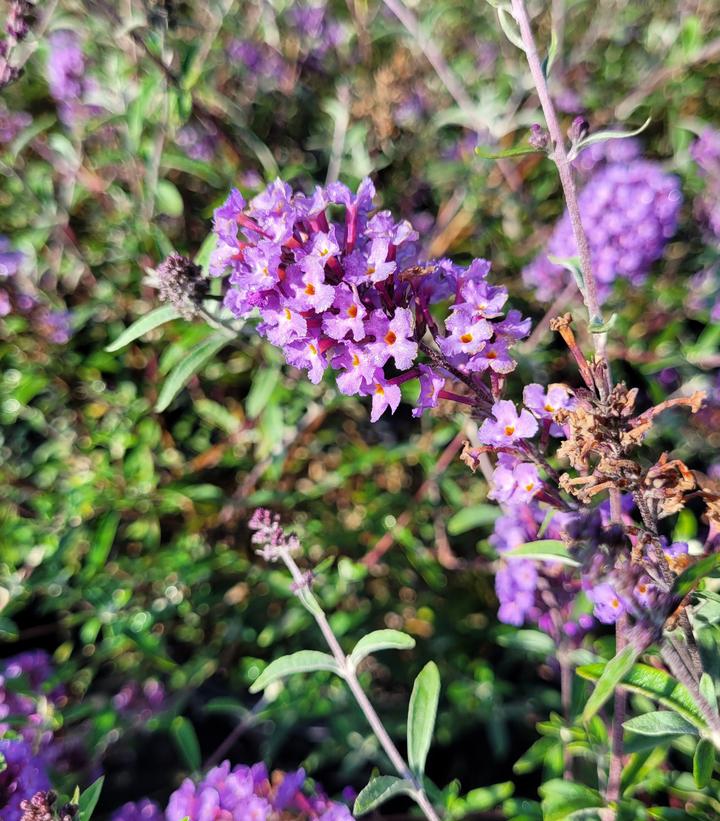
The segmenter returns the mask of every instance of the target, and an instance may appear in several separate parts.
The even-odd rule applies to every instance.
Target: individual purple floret
[[[607,296],[616,277],[627,279],[633,285],[640,285],[645,279],[653,262],[660,258],[667,242],[675,233],[682,196],[677,178],[664,172],[660,163],[632,158],[627,162],[612,162],[597,170],[579,194],[578,203],[590,246],[592,264],[601,296]],[[565,259],[578,256],[567,210],[554,230],[546,248],[523,272],[524,281],[544,302],[556,298],[569,280],[570,274],[561,266],[550,261],[550,257]]]
[[[31,745],[23,740],[0,739],[0,755],[4,760],[5,768],[0,771],[0,818],[4,821],[21,821],[23,814],[20,803],[29,799],[38,792],[47,790],[51,787],[43,761],[34,754]]]
[[[26,112],[12,111],[0,105],[0,146],[4,146],[9,144],[14,141],[19,134],[32,123],[32,116]]]
[[[389,409],[393,413],[401,402],[400,383],[420,377],[419,411],[434,407],[444,395],[443,385],[451,370],[480,395],[487,413],[492,391],[480,381],[487,377],[494,395],[499,395],[504,377],[516,367],[510,347],[529,333],[530,323],[513,310],[506,313],[507,289],[489,284],[490,262],[476,258],[466,269],[445,259],[419,263],[417,256],[417,233],[407,221],[395,221],[389,211],[373,212],[374,185],[365,178],[354,194],[340,182],[316,189],[311,197],[296,192],[278,179],[247,204],[237,188],[215,213],[214,229],[218,241],[208,264],[211,276],[227,275],[226,307],[239,318],[259,312],[258,332],[284,351],[288,363],[307,371],[312,382],[319,382],[328,366],[336,372],[338,390],[347,395],[372,396],[372,422]],[[451,298],[451,312],[443,327],[430,311],[430,305]],[[438,349],[425,352],[432,362],[421,362],[421,341],[428,330]],[[534,417],[520,420],[519,437],[525,423],[537,427]],[[446,397],[471,402],[456,394]]]

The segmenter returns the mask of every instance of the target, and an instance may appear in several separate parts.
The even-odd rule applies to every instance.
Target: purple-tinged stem
[[[611,755],[606,792],[606,801],[618,801],[620,797],[621,780],[623,764],[623,724],[625,720],[627,705],[627,694],[625,690],[619,687],[615,690],[614,703],[614,709],[611,734]],[[621,615],[616,622],[616,652],[620,652],[625,645],[625,634],[628,624],[627,616]]]
[[[553,144],[552,158],[556,165],[567,206],[573,234],[578,250],[584,283],[582,294],[592,324],[603,324],[602,311],[599,301],[597,285],[592,269],[589,243],[581,219],[575,184],[570,163],[565,145],[565,141],[550,94],[532,31],[524,0],[512,0],[512,10],[519,27],[520,34],[530,70]],[[601,361],[606,361],[606,333],[592,333],[597,358]],[[606,370],[608,394],[610,389],[610,380]]]

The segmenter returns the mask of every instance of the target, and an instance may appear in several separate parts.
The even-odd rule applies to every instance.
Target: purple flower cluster
[[[699,139],[690,146],[690,153],[697,166],[704,183],[704,191],[696,202],[696,209],[700,218],[716,240],[720,240],[720,131],[705,128]]]
[[[151,717],[165,708],[166,700],[166,694],[165,689],[161,683],[154,679],[149,679],[143,683],[132,681],[124,685],[112,700],[113,705],[121,715],[125,716],[137,721],[144,723]]]
[[[3,106],[0,106],[0,146],[6,146],[13,142],[20,133],[32,123],[32,116],[26,112],[12,111]]]
[[[481,377],[488,374],[495,390],[515,365],[509,347],[528,333],[531,323],[514,310],[504,313],[507,289],[489,284],[490,263],[477,258],[465,269],[445,259],[419,265],[416,256],[416,233],[407,221],[396,222],[388,210],[371,214],[375,188],[369,179],[363,180],[355,194],[340,182],[317,188],[311,197],[293,192],[287,184],[277,179],[248,204],[237,189],[215,213],[214,226],[217,242],[208,269],[214,277],[230,272],[225,305],[235,316],[244,317],[258,310],[261,320],[257,332],[282,349],[289,364],[307,370],[311,381],[318,383],[329,366],[336,372],[338,389],[344,394],[372,396],[372,422],[388,408],[394,413],[401,399],[399,384],[416,376],[420,382],[420,399],[414,415],[436,405],[443,392],[446,364],[479,389]],[[438,346],[434,368],[418,361],[421,341],[428,331]],[[443,332],[430,311],[430,304],[454,298]],[[330,210],[344,212],[342,221],[331,222],[327,215]]]
[[[4,769],[0,770],[0,817],[5,821],[21,821],[23,814],[21,803],[29,799],[38,792],[49,789],[50,785],[44,762],[33,752],[33,748],[27,741],[19,739],[0,739],[0,760],[4,761]]]
[[[594,173],[579,194],[578,201],[582,220],[590,246],[592,265],[601,295],[606,297],[616,277],[626,278],[633,285],[641,284],[647,276],[651,265],[660,258],[667,242],[675,234],[682,197],[678,178],[664,172],[660,163],[631,157],[628,161],[606,162]],[[553,231],[546,249],[522,272],[525,283],[534,289],[539,299],[549,302],[556,297],[568,281],[569,274],[563,267],[550,261],[550,257],[567,258],[577,256],[577,250],[567,210]],[[632,152],[633,146],[624,146],[624,150]],[[582,163],[584,151],[576,161]],[[631,141],[617,141],[620,152],[620,144]],[[604,160],[604,155],[594,161]]]
[[[210,121],[193,120],[179,130],[176,140],[178,146],[182,148],[189,158],[197,161],[210,162],[214,157],[217,151],[219,143],[219,136],[216,128]]]
[[[164,813],[159,806],[148,800],[126,804],[113,814],[111,821],[180,821],[186,818],[190,821],[277,821],[294,818],[310,818],[322,821],[352,821],[352,817],[346,805],[331,801],[319,790],[308,796],[302,791],[307,777],[303,769],[290,773],[275,772],[270,776],[264,764],[260,763],[250,767],[242,765],[233,767],[226,761],[208,772],[200,782],[196,783],[188,778],[170,797],[167,808]]]
[[[79,38],[75,32],[63,29],[53,32],[49,38],[49,50],[47,64],[47,78],[51,94],[58,104],[58,112],[61,120],[66,126],[71,127],[78,122],[100,111],[100,107],[88,104],[88,97],[95,89],[95,83],[87,75],[85,59]]]
[[[53,739],[53,732],[48,726],[48,708],[41,710],[39,706],[39,699],[42,694],[52,707],[60,705],[64,699],[63,688],[57,688],[47,693],[47,684],[53,673],[50,657],[46,652],[39,650],[21,653],[5,661],[0,672],[0,736],[11,729],[19,731],[23,737],[34,749],[47,750]],[[25,686],[21,689],[13,684],[14,680],[21,680]],[[19,717],[23,719],[22,727],[17,727],[15,722]],[[10,718],[15,720],[12,726],[7,722]]]
[[[55,344],[65,344],[71,336],[70,312],[62,310],[52,310],[45,306],[30,292],[21,283],[18,275],[21,271],[25,260],[25,255],[21,252],[13,249],[8,239],[0,234],[0,318],[15,313],[26,315],[40,334]]]
[[[502,399],[493,405],[491,418],[484,421],[479,431],[479,442],[499,452],[491,483],[490,497],[501,505],[503,514],[496,522],[492,543],[500,555],[501,562],[495,578],[496,590],[500,605],[498,616],[501,621],[518,626],[530,620],[559,640],[562,636],[574,638],[590,625],[571,619],[571,608],[580,585],[561,565],[550,563],[539,566],[532,560],[517,558],[502,559],[503,553],[538,538],[538,533],[548,511],[539,504],[547,498],[548,489],[528,448],[528,441],[539,433],[544,442],[551,436],[562,436],[562,430],[553,419],[558,410],[572,408],[574,401],[571,391],[563,384],[556,383],[546,387],[533,383],[525,387],[523,397],[525,407],[519,412],[512,401]],[[569,518],[567,513],[554,513],[543,538],[558,539]]]

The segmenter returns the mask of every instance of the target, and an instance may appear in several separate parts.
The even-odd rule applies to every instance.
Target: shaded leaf
[[[475,152],[478,156],[484,159],[499,159],[520,156],[530,154],[539,154],[539,150],[529,145],[519,145],[506,149],[495,149],[485,146],[477,146]]]
[[[483,504],[472,506],[461,509],[450,518],[447,523],[447,530],[450,535],[459,535],[475,528],[494,523],[500,514],[499,508],[495,505]]]
[[[679,598],[683,598],[688,595],[692,591],[699,581],[706,577],[720,566],[720,554],[714,554],[699,560],[685,570],[675,579],[671,593]]]
[[[605,807],[605,802],[599,792],[581,784],[557,778],[547,782],[540,787],[539,791],[543,799],[542,804],[544,821],[564,821],[580,810]]]
[[[193,772],[198,771],[202,764],[200,748],[197,736],[193,726],[190,721],[182,716],[178,716],[173,719],[170,729],[173,739],[181,755],[186,766]]]
[[[192,349],[185,358],[180,361],[169,373],[162,386],[155,408],[156,412],[164,412],[179,392],[195,374],[227,344],[228,340],[225,335],[211,334]]]
[[[93,784],[80,794],[77,800],[78,808],[78,821],[89,821],[92,817],[94,811],[98,802],[104,783],[105,777],[101,775]]]
[[[400,794],[411,794],[415,791],[413,785],[410,781],[394,776],[380,776],[371,780],[361,791],[356,798],[353,809],[353,815],[362,815],[379,806],[386,801]]]
[[[570,159],[574,159],[585,148],[593,144],[614,139],[620,139],[632,137],[638,135],[648,127],[652,118],[650,116],[643,124],[643,125],[633,131],[628,132],[616,130],[611,130],[598,132],[589,135],[577,143],[575,150],[571,154]]]
[[[104,349],[108,352],[114,352],[157,327],[181,316],[173,305],[165,305],[151,311],[133,323],[115,340]]]
[[[438,669],[435,663],[431,661],[421,671],[415,680],[409,704],[407,728],[407,740],[409,764],[411,769],[416,775],[421,776],[424,772],[425,764],[430,747],[435,723],[440,690],[440,679]]]
[[[617,685],[630,670],[640,654],[639,650],[633,645],[628,645],[615,655],[613,659],[606,663],[593,692],[587,702],[582,715],[584,721],[589,721],[612,695]]]
[[[351,663],[356,666],[367,656],[378,651],[388,649],[410,649],[414,647],[416,642],[412,637],[407,634],[400,631],[389,629],[385,629],[372,632],[361,638],[355,646],[350,656]]]
[[[293,674],[320,671],[330,671],[342,677],[342,671],[333,657],[326,653],[319,651],[306,650],[284,656],[270,663],[249,688],[251,693],[256,693],[266,688],[270,683]]]
[[[645,695],[674,710],[699,729],[706,729],[706,723],[699,709],[686,687],[664,671],[644,664],[635,664],[628,672],[624,674],[620,683],[627,689]],[[596,681],[600,678],[605,666],[601,663],[594,663],[577,668],[577,674],[588,680]]]
[[[697,728],[679,714],[669,710],[646,713],[623,723],[625,729],[641,735],[650,736],[681,735],[686,734],[697,735]]]
[[[267,404],[280,376],[278,368],[261,368],[256,373],[253,378],[251,387],[245,402],[245,408],[248,418],[254,419],[260,414]]]
[[[576,568],[580,563],[571,557],[564,543],[558,540],[540,540],[532,542],[526,543],[507,551],[503,551],[503,558],[514,558],[533,559],[539,561],[550,561],[559,563]]]
[[[709,739],[702,739],[698,742],[693,759],[693,777],[698,788],[702,789],[709,785],[711,780],[715,761],[715,748]]]

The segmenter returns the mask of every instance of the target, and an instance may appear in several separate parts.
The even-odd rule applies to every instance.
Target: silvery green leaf
[[[568,157],[571,160],[575,159],[583,149],[593,144],[615,139],[622,139],[632,137],[637,135],[644,131],[650,123],[653,118],[649,117],[639,128],[629,132],[615,130],[613,131],[602,131],[591,134],[579,141],[569,153]]]
[[[379,776],[371,780],[361,791],[356,798],[353,809],[353,814],[358,816],[366,813],[379,806],[386,801],[400,794],[413,794],[414,786],[410,781],[393,776]]]
[[[270,684],[275,681],[296,673],[301,673],[321,671],[330,671],[342,677],[342,672],[336,660],[330,655],[321,651],[306,650],[284,656],[270,663],[249,688],[251,693],[256,693],[264,689]]]
[[[164,305],[151,311],[133,323],[115,340],[104,349],[108,352],[114,352],[157,327],[181,316],[173,305]]]
[[[427,756],[430,748],[435,724],[440,688],[440,681],[438,669],[435,663],[431,661],[421,670],[415,681],[409,704],[407,727],[407,737],[408,757],[411,770],[418,776],[423,776]]]
[[[355,646],[350,656],[351,663],[356,666],[366,657],[371,654],[386,649],[412,649],[415,645],[415,640],[410,636],[400,631],[391,629],[384,629],[372,632],[361,638]]]

